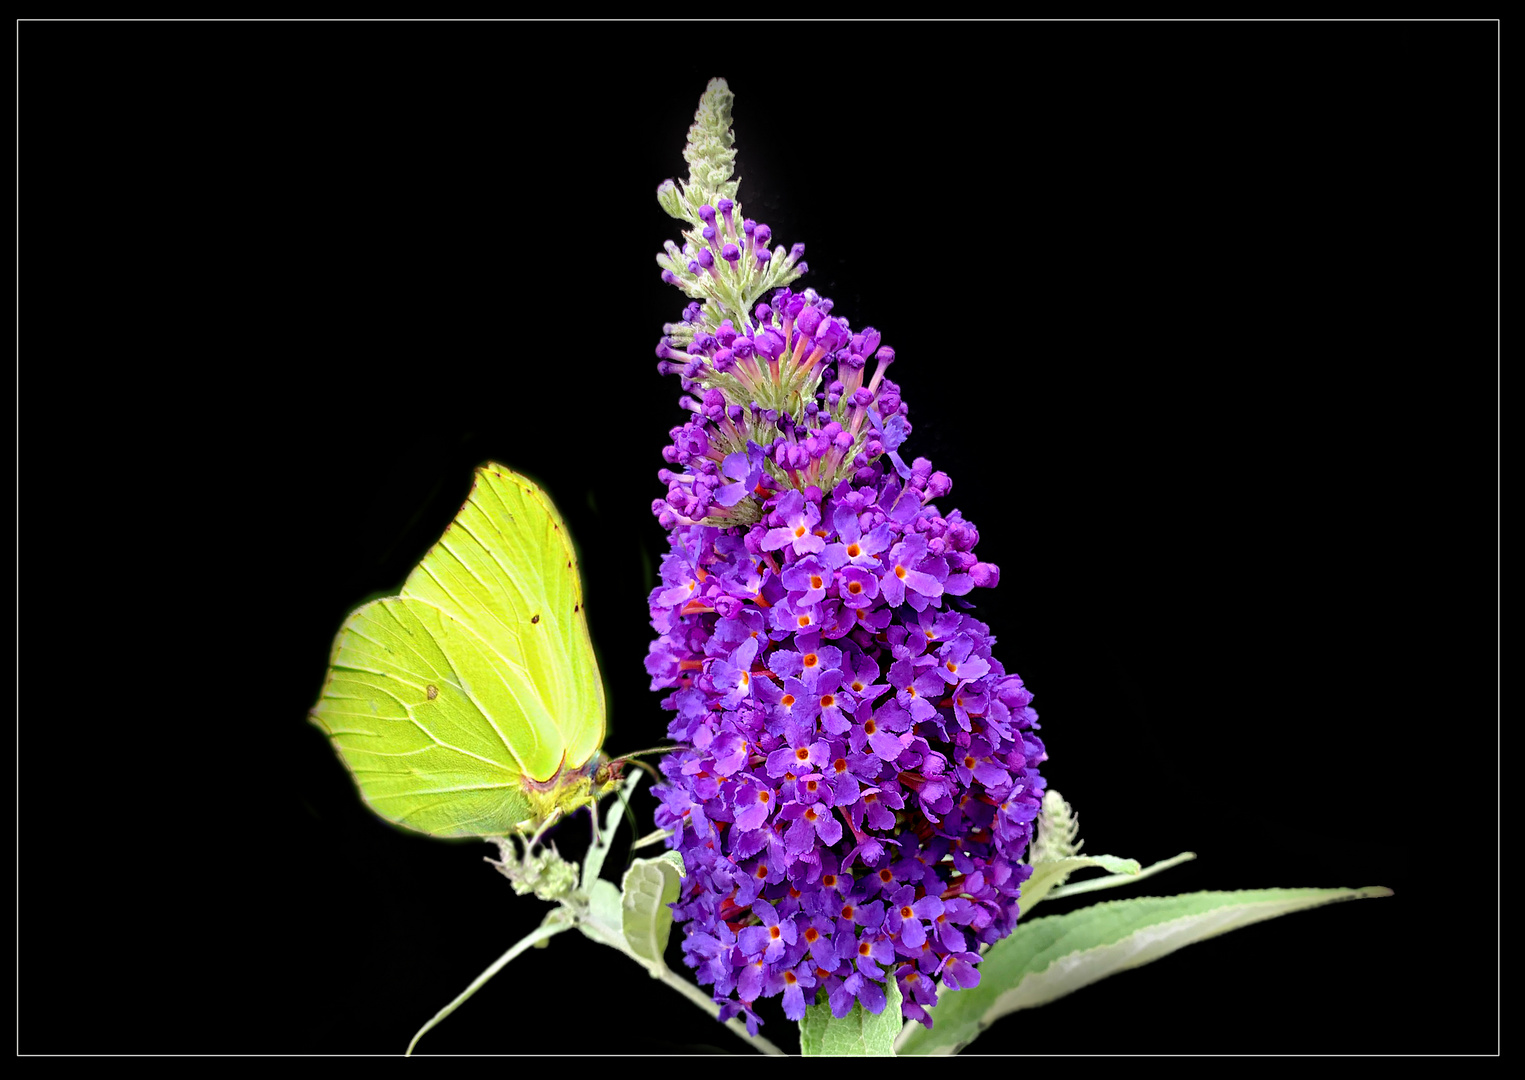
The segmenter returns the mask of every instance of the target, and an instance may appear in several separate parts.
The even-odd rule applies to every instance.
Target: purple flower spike
[[[952,506],[953,479],[913,452],[911,412],[887,371],[897,358],[876,329],[853,330],[825,296],[787,285],[806,270],[802,245],[772,248],[774,234],[712,188],[685,249],[668,246],[663,279],[707,300],[689,303],[657,348],[660,372],[679,375],[685,421],[670,430],[659,476],[666,490],[651,506],[670,543],[648,603],[656,637],[645,659],[646,671],[669,713],[668,736],[682,747],[661,760],[655,817],[688,870],[672,913],[684,930],[683,957],[727,1017],[741,1017],[755,1033],[758,1001],[776,997],[793,1021],[823,992],[834,1016],[885,1009],[887,980],[897,980],[903,1016],[929,1025],[939,979],[950,990],[979,984],[981,949],[1012,933],[1045,783],[1039,767],[1047,759],[1029,689],[992,654],[994,636],[973,611],[974,589],[997,587],[1001,570],[976,556],[981,533]]]

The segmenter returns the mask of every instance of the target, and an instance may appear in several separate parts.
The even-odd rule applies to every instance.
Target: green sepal
[[[1391,890],[1379,886],[1356,889],[1277,889],[1193,893],[1170,897],[1149,897],[1100,903],[1071,912],[1020,923],[1013,934],[992,946],[979,965],[980,985],[955,992],[940,987],[939,1002],[928,1010],[935,1024],[931,1030],[909,1022],[895,1044],[900,1055],[957,1054],[998,1019],[1014,1011],[1045,1004],[1117,972],[1144,965],[1189,945],[1263,920],[1338,901],[1391,895]]]
[[[857,1000],[848,1016],[838,1019],[833,1016],[824,990],[818,991],[816,1004],[807,1007],[804,1018],[800,1022],[801,1056],[895,1056],[894,1042],[902,1027],[901,996],[896,978],[891,974],[885,981],[885,1008],[878,1015],[868,1012]]]

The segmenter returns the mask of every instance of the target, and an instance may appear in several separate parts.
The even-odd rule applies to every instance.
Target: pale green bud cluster
[[[735,155],[734,134],[730,127],[734,95],[723,78],[711,79],[700,101],[683,155],[690,168],[690,175],[680,194],[671,180],[665,181],[659,191],[659,200],[670,216],[686,220],[695,225],[700,224],[699,207],[706,204],[713,206],[722,197],[735,198],[740,181],[732,179]],[[664,197],[662,188],[671,190],[671,198]]]
[[[683,245],[669,241],[656,261],[689,298],[702,301],[703,325],[714,332],[727,317],[741,333],[749,330],[747,314],[762,297],[798,278],[805,270],[797,255],[778,245],[767,252],[768,257],[759,261],[752,237],[742,233],[743,213],[736,195],[740,181],[732,178],[735,157],[734,134],[730,127],[734,96],[723,78],[711,79],[701,99],[683,154],[691,169],[687,182],[664,181],[657,189],[658,203],[668,215],[689,224],[682,232]],[[715,209],[723,198],[734,203],[728,219],[712,213],[717,235],[712,242],[705,239],[701,207]],[[693,339],[694,327],[682,322],[668,328],[674,344],[681,346]],[[734,244],[741,254],[734,261],[722,258],[725,245]],[[693,271],[690,264],[711,260],[710,266]]]
[[[1083,846],[1083,841],[1079,840],[1079,827],[1078,816],[1056,790],[1050,788],[1045,792],[1035,838],[1032,843],[1029,858],[1031,865],[1070,857],[1078,854]]]
[[[501,861],[486,860],[510,880],[516,894],[523,895],[532,893],[539,899],[550,902],[565,900],[577,889],[579,878],[578,868],[561,857],[554,847],[545,847],[535,851],[533,842],[527,842],[522,856],[518,848],[519,837],[493,838],[499,849]]]

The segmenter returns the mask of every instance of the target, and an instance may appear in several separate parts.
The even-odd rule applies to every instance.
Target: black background
[[[653,346],[685,301],[659,280],[653,256],[677,228],[656,206],[708,77],[725,74],[735,92],[741,204],[783,243],[807,242],[811,284],[894,347],[917,453],[945,470],[1002,583],[976,597],[1041,713],[1051,782],[1079,808],[1088,849],[1154,861],[1190,848],[1201,858],[1133,891],[1388,885],[1395,897],[1300,914],[1234,933],[1001,1023],[972,1048],[993,1053],[1492,1052],[1497,1025],[1496,24],[1480,23],[1049,23],[864,25],[789,21],[768,24],[24,23],[19,26],[19,1047],[22,1052],[400,1052],[413,1031],[542,916],[480,860],[491,849],[405,835],[369,815],[307,712],[321,689],[331,635],[359,600],[395,588],[454,513],[479,462],[493,458],[543,481],[579,539],[590,617],[611,699],[610,751],[659,743],[667,719],[645,684],[646,596],[665,537],[649,512],[678,385],[656,375]],[[615,953],[568,934],[516,961],[420,1045],[424,1052],[640,1054],[745,1048]],[[780,1013],[764,1033],[794,1048]]]

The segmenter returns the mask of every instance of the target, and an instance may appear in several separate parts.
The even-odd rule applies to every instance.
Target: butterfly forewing
[[[402,595],[431,603],[475,633],[503,662],[503,676],[513,687],[523,709],[518,716],[495,717],[524,730],[510,740],[528,774],[539,781],[549,779],[561,765],[581,766],[603,742],[604,700],[582,604],[578,569],[566,528],[547,497],[530,480],[498,466],[480,468],[469,498],[446,532],[404,584]]]

